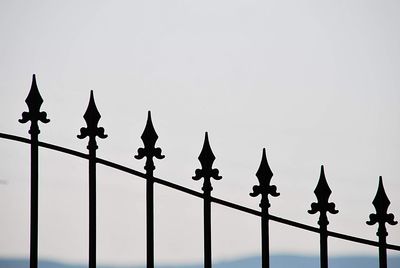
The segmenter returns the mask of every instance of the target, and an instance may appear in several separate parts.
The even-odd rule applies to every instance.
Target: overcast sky
[[[214,164],[224,179],[214,182],[212,195],[257,209],[259,200],[248,195],[257,180],[255,176],[264,146],[274,175],[272,181],[282,195],[272,199],[270,213],[316,226],[318,216],[306,213],[315,198],[313,192],[319,176],[320,165],[324,164],[328,182],[333,192],[331,198],[340,212],[329,216],[331,230],[375,240],[376,227],[364,224],[374,209],[371,203],[375,195],[379,176],[383,176],[387,194],[392,202],[389,210],[400,220],[400,15],[400,3],[396,1],[219,1],[0,1],[0,115],[0,131],[28,137],[29,124],[21,125],[17,121],[27,108],[24,102],[29,90],[33,72],[37,75],[38,86],[44,100],[43,108],[52,122],[41,126],[40,140],[86,152],[86,142],[76,138],[80,127],[85,126],[82,116],[86,109],[90,90],[94,90],[97,106],[102,116],[100,123],[110,137],[99,142],[98,156],[141,170],[145,162],[134,159],[145,123],[148,109],[152,111],[153,123],[160,137],[157,143],[167,157],[156,162],[155,176],[201,191],[202,182],[191,180],[195,169],[200,167],[197,158],[202,146],[205,131],[209,132],[211,146],[217,158]],[[39,257],[72,262],[86,262],[88,255],[88,195],[87,162],[41,148],[40,152]],[[119,264],[145,263],[145,185],[144,180],[98,166],[98,262]],[[29,146],[2,139],[0,143],[0,208],[0,257],[29,257]],[[202,200],[156,185],[155,196],[155,262],[202,261]],[[213,210],[213,257],[218,260],[260,253],[259,218],[214,205]],[[271,222],[271,252],[318,254],[318,235]],[[377,254],[376,248],[330,239],[331,254]],[[400,225],[388,227],[388,243],[400,244]]]

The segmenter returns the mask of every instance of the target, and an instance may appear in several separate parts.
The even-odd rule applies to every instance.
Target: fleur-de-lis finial
[[[326,216],[326,213],[329,212],[332,214],[337,214],[338,212],[339,211],[335,209],[335,205],[332,201],[331,203],[328,201],[330,196],[332,192],[328,185],[325,175],[324,168],[322,164],[319,180],[315,189],[314,192],[317,198],[318,202],[316,204],[315,202],[311,204],[311,210],[308,211],[308,213],[313,214],[317,213],[318,211],[321,213],[320,218],[318,224],[322,225],[326,225],[329,223]]]
[[[40,108],[43,102],[43,100],[40,94],[37,86],[35,74],[33,74],[32,84],[28,95],[25,101],[28,107],[29,112],[22,112],[22,119],[18,119],[20,123],[25,123],[31,120],[31,127],[29,131],[30,134],[39,134],[40,132],[38,125],[38,120],[44,123],[48,123],[50,121],[47,117],[47,112],[40,112]]]
[[[388,215],[387,211],[390,204],[390,201],[387,196],[384,189],[382,177],[380,175],[378,189],[374,199],[372,203],[374,205],[376,212],[375,214],[373,213],[369,215],[370,220],[366,222],[369,225],[373,225],[379,222],[379,226],[377,236],[387,236],[388,234],[385,227],[385,223],[392,225],[398,224],[394,219],[394,214],[390,213]]]
[[[260,207],[268,208],[270,205],[268,195],[272,195],[272,196],[276,197],[280,195],[281,194],[277,192],[277,187],[274,185],[270,185],[271,180],[273,175],[273,173],[270,168],[266,157],[266,151],[264,147],[263,150],[261,162],[257,172],[256,173],[259,183],[259,185],[257,185],[253,186],[253,192],[249,194],[251,195],[249,196],[255,197],[261,194],[262,198],[261,200]]]
[[[80,130],[80,134],[76,136],[80,139],[85,139],[83,138],[89,137],[89,142],[88,149],[97,149],[97,144],[95,140],[96,136],[103,139],[107,137],[107,135],[103,133],[105,132],[105,131],[103,127],[98,127],[98,123],[101,117],[101,116],[95,104],[93,90],[91,90],[89,103],[86,111],[83,117],[84,118],[87,125],[87,127],[82,127]]]
[[[155,157],[158,159],[162,159],[166,156],[162,155],[162,151],[161,148],[157,147],[156,149],[155,145],[157,140],[158,140],[158,136],[154,128],[151,117],[151,113],[152,112],[148,111],[148,115],[146,125],[144,130],[141,136],[144,146],[143,148],[139,148],[138,151],[137,155],[135,155],[136,160],[137,159],[141,159],[145,157],[147,158],[145,169],[147,170],[149,169],[153,170],[155,169],[154,164],[152,158]]]
[[[219,176],[219,170],[217,169],[212,168],[213,163],[216,159],[209,144],[208,134],[206,131],[204,141],[202,149],[200,154],[198,158],[201,164],[202,169],[196,169],[195,172],[195,176],[191,177],[195,180],[199,180],[204,177],[203,191],[206,192],[211,192],[213,188],[212,188],[210,180],[210,178],[215,178],[213,179],[218,180],[222,179],[222,176]]]

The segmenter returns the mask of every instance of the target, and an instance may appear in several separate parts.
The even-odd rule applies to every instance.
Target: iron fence
[[[336,214],[335,204],[328,201],[332,192],[328,185],[323,166],[321,166],[320,176],[314,192],[318,201],[311,204],[311,208],[308,212],[312,214],[319,213],[318,227],[308,225],[269,214],[269,196],[277,197],[279,194],[275,185],[270,185],[273,174],[267,161],[265,148],[263,149],[260,166],[256,174],[259,184],[254,186],[250,196],[254,197],[261,196],[260,211],[256,210],[211,196],[212,189],[211,179],[220,180],[219,170],[212,167],[215,158],[210,145],[207,131],[199,158],[201,168],[195,170],[194,180],[203,179],[202,193],[154,176],[153,172],[155,168],[154,159],[163,159],[162,150],[156,146],[158,136],[153,125],[150,112],[141,138],[144,146],[138,149],[136,159],[146,159],[144,173],[116,163],[96,157],[96,152],[98,148],[96,138],[106,138],[105,129],[98,126],[101,116],[95,104],[93,91],[91,91],[88,107],[83,117],[87,126],[80,129],[79,139],[89,138],[87,148],[89,153],[84,153],[59,146],[39,141],[38,137],[40,133],[38,122],[48,123],[47,113],[39,110],[43,102],[37,86],[35,75],[33,75],[32,83],[28,96],[25,101],[28,107],[28,112],[23,112],[19,122],[24,123],[31,122],[29,131],[30,139],[0,132],[0,138],[30,144],[31,152],[30,253],[30,268],[37,268],[38,262],[38,200],[39,162],[38,154],[39,146],[88,160],[89,180],[89,268],[96,268],[96,165],[98,164],[110,167],[146,180],[146,226],[147,268],[154,268],[154,183],[159,184],[196,197],[203,199],[204,239],[204,268],[212,268],[211,213],[211,202],[239,211],[259,217],[261,221],[261,244],[262,268],[269,268],[269,221],[273,221],[311,232],[320,234],[320,268],[328,268],[328,237],[333,237],[378,248],[379,254],[379,268],[387,268],[387,249],[400,251],[400,246],[386,243],[387,233],[386,224],[393,225],[397,224],[392,213],[387,213],[390,202],[385,192],[382,177],[379,177],[378,189],[372,203],[377,211],[369,216],[370,220],[365,223],[369,225],[378,224],[378,242],[340,233],[329,231],[327,227],[329,223],[327,213]]]

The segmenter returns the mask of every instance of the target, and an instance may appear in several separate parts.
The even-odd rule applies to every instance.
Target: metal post
[[[205,177],[204,187],[203,185],[204,197],[204,267],[207,268],[211,268],[212,266],[212,259],[211,238],[211,194],[212,186],[211,188],[210,178],[206,179]]]
[[[215,161],[215,157],[212,151],[210,146],[208,137],[208,133],[206,131],[202,150],[198,158],[201,164],[201,169],[195,169],[195,175],[191,179],[198,180],[204,178],[203,186],[202,188],[203,192],[204,206],[204,218],[203,216],[204,224],[204,268],[211,268],[212,266],[211,234],[211,191],[213,190],[210,179],[213,178],[218,181],[223,178],[219,174],[218,169],[212,168],[213,162]]]
[[[269,262],[270,261],[269,256],[269,215],[268,208],[262,208],[261,211],[262,214],[261,219],[261,226],[262,246],[262,268],[268,268],[270,267]]]
[[[33,75],[32,83],[30,91],[25,101],[30,112],[22,112],[22,119],[18,120],[21,123],[31,122],[29,133],[31,136],[31,190],[30,213],[30,268],[37,268],[38,264],[38,164],[38,136],[40,132],[38,125],[38,121],[45,123],[49,122],[46,112],[40,112],[40,108],[43,102],[43,100],[39,92],[37,87],[35,75]]]
[[[387,268],[387,259],[386,238],[388,235],[385,224],[387,223],[391,225],[397,224],[397,221],[394,221],[394,215],[391,213],[387,213],[388,208],[390,204],[390,201],[387,196],[384,189],[382,177],[380,175],[379,180],[378,189],[373,202],[372,202],[375,208],[376,212],[375,214],[373,213],[369,215],[370,220],[366,222],[369,226],[378,223],[378,230],[376,234],[379,238],[379,268]]]
[[[323,268],[328,268],[328,252],[327,233],[327,223],[321,223],[321,219],[319,222],[320,226],[320,267]],[[327,217],[325,213],[325,217],[327,221]]]
[[[387,268],[387,257],[386,240],[386,236],[380,236],[379,239],[379,264],[380,268]]]
[[[151,118],[151,113],[149,110],[147,120],[145,128],[141,136],[142,142],[143,140],[144,147],[138,149],[138,154],[134,157],[137,159],[141,159],[146,157],[146,165],[145,163],[146,177],[146,223],[147,227],[146,232],[147,264],[147,268],[154,268],[154,184],[153,173],[155,169],[153,158],[154,156],[158,159],[163,159],[165,156],[161,154],[161,148],[155,148],[155,146],[158,136],[154,128]]]
[[[96,268],[96,151],[97,147],[96,143],[94,139],[90,138],[89,144],[93,144],[88,146],[89,152],[89,268]]]
[[[327,182],[324,171],[324,165],[321,166],[320,176],[316,187],[314,191],[318,201],[311,204],[311,210],[307,211],[311,214],[314,214],[320,211],[320,215],[318,223],[320,227],[320,268],[328,268],[328,258],[327,227],[329,223],[327,216],[327,212],[330,212],[332,214],[336,214],[339,212],[335,208],[335,204],[328,201],[330,196],[332,192]]]
[[[266,151],[263,147],[262,157],[260,165],[258,171],[256,172],[256,176],[260,184],[253,186],[253,191],[249,196],[255,197],[261,194],[261,200],[260,204],[261,212],[261,228],[262,264],[262,268],[269,268],[270,264],[269,253],[269,210],[270,204],[269,199],[269,195],[276,197],[280,195],[277,191],[277,187],[274,185],[270,185],[273,174],[269,166],[266,156]]]
[[[38,261],[38,135],[31,133],[31,209],[31,215],[30,238],[30,268],[36,268]]]
[[[146,165],[146,173],[147,177],[146,186],[146,215],[147,219],[146,223],[147,227],[146,237],[147,245],[147,267],[152,268],[154,267],[154,190],[153,171],[147,163]],[[146,161],[149,162],[154,162],[152,161]],[[154,163],[152,166],[154,167]]]
[[[83,117],[86,121],[87,127],[83,127],[80,129],[80,133],[77,137],[80,139],[82,139],[89,136],[89,140],[87,148],[89,151],[89,268],[96,268],[96,151],[98,148],[96,140],[96,136],[103,139],[107,137],[104,133],[104,128],[98,127],[98,123],[101,117],[101,116],[95,104],[93,93],[91,90],[89,103],[86,111]]]

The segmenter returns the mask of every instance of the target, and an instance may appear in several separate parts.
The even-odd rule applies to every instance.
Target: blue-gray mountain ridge
[[[272,255],[270,265],[271,268],[286,268],[290,267],[297,268],[319,268],[319,256],[311,256],[289,255],[282,254],[280,255]],[[345,256],[337,257],[338,256],[329,258],[329,268],[379,268],[378,257],[374,256]],[[213,265],[214,268],[257,268],[261,267],[261,259],[258,255],[257,256],[249,257],[226,261],[216,261]],[[55,261],[45,260],[39,260],[39,268],[87,268],[87,265],[83,264],[69,264]],[[0,261],[0,268],[29,268],[29,259],[12,259],[2,258]],[[165,265],[161,264],[155,266],[158,268],[203,268],[203,264],[174,265]],[[388,256],[388,268],[396,268],[400,267],[400,255],[398,256]],[[97,268],[145,268],[145,266],[135,266],[103,265],[99,264]]]

